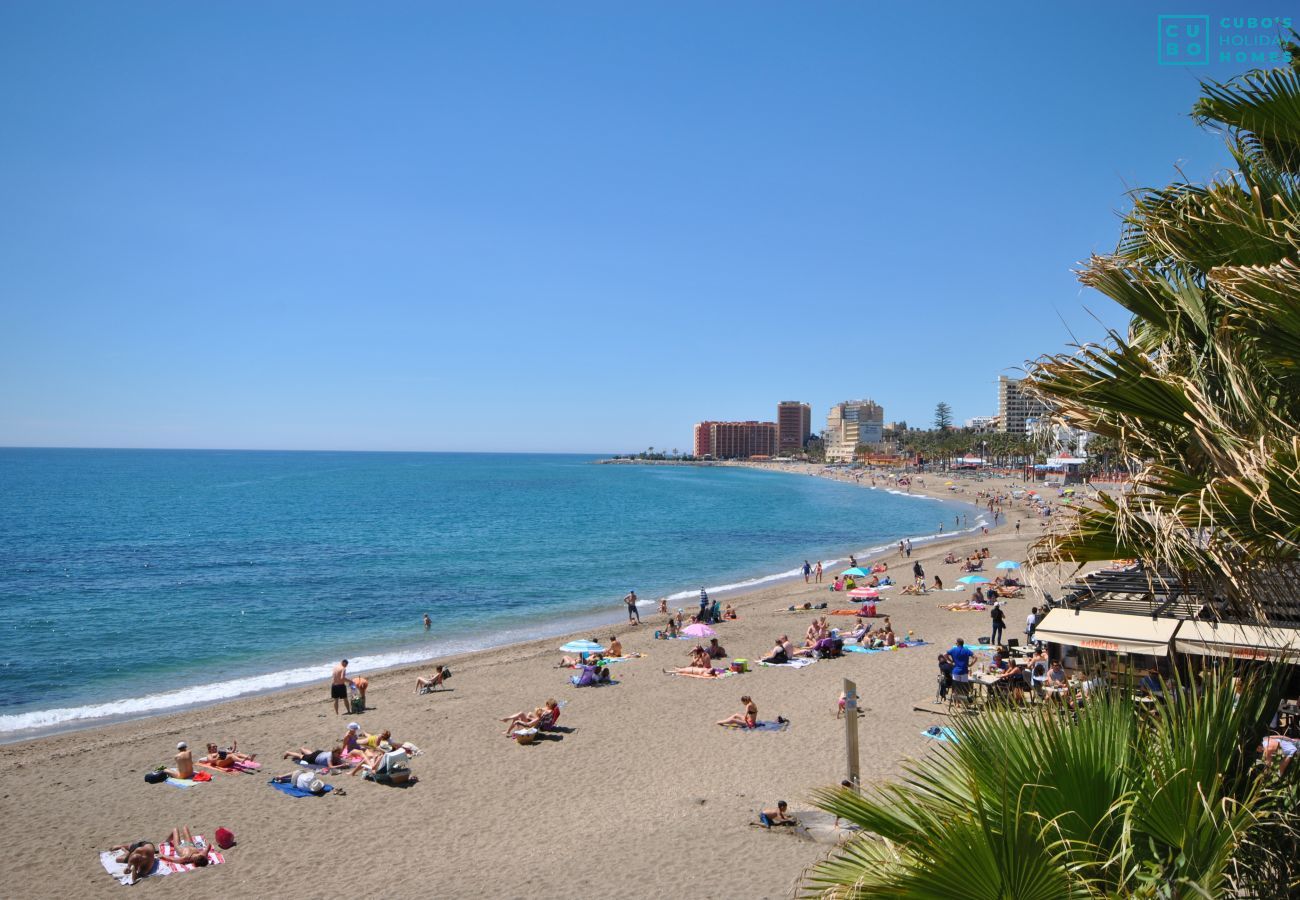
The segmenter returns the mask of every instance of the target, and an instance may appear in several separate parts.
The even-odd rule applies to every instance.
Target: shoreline
[[[103,715],[66,716],[50,723],[0,731],[0,747],[201,710],[228,703],[295,691],[328,679],[333,660],[240,675],[214,684],[200,684],[152,694],[0,715],[0,723],[10,716],[20,718],[105,710]],[[436,646],[418,649],[414,646],[378,647],[350,657],[350,674],[367,676],[422,671],[435,660],[454,666],[473,655],[558,639],[575,639],[592,631],[618,627],[624,622],[619,611],[603,612],[594,607],[583,611],[569,611],[540,619],[526,634],[509,630],[488,631],[488,635],[453,636]],[[798,568],[755,575],[730,584],[706,586],[710,596],[737,602],[756,592],[795,583],[801,574]],[[805,462],[772,464],[728,461],[708,461],[672,464],[749,468],[786,474],[820,477],[869,490],[883,489],[838,476],[836,471]],[[981,517],[979,508],[967,500],[921,487],[916,492],[889,490],[898,495],[938,501],[945,507],[971,507],[977,524]],[[822,561],[828,566],[836,566],[853,554],[865,560],[891,550],[895,542],[839,552],[838,556]],[[968,535],[981,528],[975,524],[960,532],[939,532],[911,537],[914,545],[922,547]],[[663,599],[672,604],[696,598],[695,588],[667,594]],[[641,613],[653,615],[661,597],[640,601]],[[228,689],[218,696],[196,696],[215,687]],[[463,641],[480,642],[476,647],[447,648]],[[120,713],[108,711],[125,703],[137,707]],[[608,463],[639,464],[635,461],[612,460]]]
[[[387,895],[413,895],[436,883],[440,897],[531,896],[571,882],[576,860],[593,858],[582,878],[643,897],[772,898],[789,896],[801,871],[829,849],[809,834],[752,828],[756,810],[785,797],[796,815],[808,815],[810,790],[844,778],[844,723],[835,716],[835,699],[846,677],[857,682],[866,712],[859,727],[864,787],[899,777],[905,760],[930,750],[921,732],[937,720],[913,708],[934,694],[934,653],[960,635],[972,640],[987,629],[987,618],[942,610],[958,593],[911,597],[882,591],[884,611],[900,635],[912,630],[932,646],[873,655],[851,654],[798,670],[752,667],[750,673],[716,681],[664,676],[660,669],[684,664],[692,643],[652,639],[660,617],[648,614],[640,627],[620,625],[596,636],[618,635],[626,650],[643,656],[611,667],[617,684],[603,689],[574,688],[559,663],[559,642],[547,637],[456,656],[447,690],[416,696],[412,681],[429,666],[404,666],[372,676],[366,712],[334,714],[323,677],[318,683],[115,724],[96,724],[66,736],[36,738],[0,746],[0,773],[9,796],[24,798],[25,824],[6,849],[5,871],[50,893],[113,897],[120,889],[99,866],[98,851],[126,840],[157,837],[179,822],[209,835],[218,825],[232,829],[238,842],[218,869],[167,879],[167,896],[187,900],[217,893],[303,898],[380,889]],[[327,779],[347,795],[294,801],[266,787],[265,778],[285,771],[282,750],[334,744],[352,719],[369,733],[384,729],[424,750],[410,765],[420,781],[409,790],[384,788],[344,774]],[[823,584],[770,584],[730,599],[740,615],[715,629],[731,658],[759,659],[781,632],[800,638],[811,614],[787,608],[807,602],[848,605],[827,592],[833,569]],[[170,760],[178,742],[232,741],[264,762],[260,777],[222,775],[187,790],[143,783],[141,775]],[[906,583],[913,562],[951,582],[957,567],[943,564],[945,550],[988,546],[995,557],[1019,559],[1040,529],[1011,530],[1022,504],[1013,504],[1004,523],[986,535],[946,535],[948,540],[917,545],[907,560],[893,547],[877,554]],[[405,842],[367,842],[367,865],[356,866],[354,853],[292,854],[285,849],[318,844],[322,834],[339,834],[339,822],[389,821],[397,816],[415,836],[437,840],[437,853],[411,853]],[[563,734],[525,748],[503,738],[500,717],[539,704],[549,696],[563,701]],[[734,712],[741,693],[752,694],[765,720],[783,715],[793,723],[781,734],[749,734],[716,727],[713,722]],[[701,890],[698,876],[721,857],[748,860],[745,883],[723,879]],[[1038,594],[1029,591],[1006,610],[1012,627]],[[512,866],[491,866],[503,843],[511,847]],[[947,497],[969,503],[975,494],[969,483]],[[60,855],[45,853],[51,833],[59,835]],[[458,823],[450,833],[433,823]]]

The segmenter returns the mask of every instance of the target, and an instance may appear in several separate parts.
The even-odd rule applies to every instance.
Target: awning
[[[1293,628],[1193,621],[1186,621],[1178,633],[1174,648],[1183,653],[1250,659],[1288,659],[1300,662],[1300,629]]]
[[[1181,623],[1175,619],[1153,619],[1148,616],[1053,609],[1038,624],[1034,633],[1034,640],[1043,641],[1117,653],[1134,653],[1159,656],[1167,656],[1170,642]]]

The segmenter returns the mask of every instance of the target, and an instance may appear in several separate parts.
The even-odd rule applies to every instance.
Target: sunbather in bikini
[[[255,760],[255,755],[238,753],[234,748],[234,742],[230,749],[221,749],[214,743],[208,742],[207,747],[207,755],[198,761],[211,767],[229,770],[237,768],[239,763],[251,762]]]
[[[542,707],[535,708],[532,712],[520,712],[499,720],[508,724],[504,734],[509,735],[519,729],[536,728],[544,729],[551,728],[559,714],[559,703],[553,699],[548,699]]]
[[[202,867],[208,865],[208,854],[205,848],[199,847],[192,834],[188,825],[181,828],[174,828],[168,838],[175,855],[170,855],[159,853],[158,858],[165,862],[184,865],[191,864]]]
[[[133,882],[149,874],[152,870],[155,864],[157,853],[157,847],[152,842],[140,840],[129,844],[118,845],[109,849],[116,854],[116,862],[125,864],[127,877]]]
[[[741,701],[743,705],[743,713],[735,714],[717,722],[721,726],[738,726],[746,728],[753,728],[757,726],[757,708],[749,695],[741,696]]]
[[[662,669],[665,674],[704,678],[711,678],[718,677],[719,673],[711,666],[685,666],[687,667],[668,668]]]
[[[435,689],[443,684],[444,680],[444,671],[445,667],[442,665],[437,665],[433,674],[428,677],[418,677],[416,683],[416,693],[418,694],[426,688]]]
[[[303,746],[298,752],[288,751],[283,754],[282,759],[291,759],[311,765],[323,767],[337,767],[345,764],[341,747],[335,747],[330,750],[318,750]]]

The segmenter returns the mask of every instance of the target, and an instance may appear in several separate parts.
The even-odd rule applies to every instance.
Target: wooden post
[[[860,776],[858,730],[858,699],[855,682],[844,678],[843,685],[846,701],[845,705],[846,719],[846,747],[848,778],[857,789],[860,785]]]

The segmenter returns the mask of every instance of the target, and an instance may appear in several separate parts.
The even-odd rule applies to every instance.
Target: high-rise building
[[[716,459],[744,459],[756,456],[775,456],[777,446],[777,423],[759,421],[731,422],[706,421],[694,425],[694,454],[698,457],[710,456]]]
[[[811,408],[809,404],[793,401],[780,401],[777,407],[777,446],[778,452],[800,451],[804,448],[811,433]]]
[[[1003,433],[1024,434],[1028,433],[1033,422],[1049,413],[1051,408],[1038,398],[1031,396],[1022,390],[1020,380],[999,375],[999,388],[998,392],[1000,428]]]
[[[847,462],[853,459],[857,446],[861,444],[872,445],[881,443],[884,418],[883,407],[869,399],[842,402],[833,406],[827,418],[827,427],[824,437],[827,461]]]

